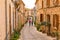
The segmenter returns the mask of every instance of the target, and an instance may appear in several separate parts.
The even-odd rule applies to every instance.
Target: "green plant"
[[[37,24],[37,29],[39,32],[40,26],[40,24]]]
[[[13,35],[11,35],[10,40],[17,40],[19,38],[20,34],[21,33],[15,30],[14,31]]]
[[[24,25],[25,24],[21,25],[20,30],[21,31]]]
[[[50,22],[44,22],[46,21],[42,22],[41,22],[40,26],[43,25],[47,26],[51,26]]]
[[[57,40],[59,40],[59,32],[55,32],[55,36],[57,37]]]
[[[51,26],[50,22],[49,22],[43,21],[45,22],[42,22],[41,21],[40,26],[44,25],[46,30],[46,26],[48,28],[47,32],[48,30],[47,35],[50,35],[50,26]]]
[[[18,26],[19,33],[21,31],[23,27],[26,22],[23,24],[19,23],[19,28]]]
[[[34,21],[35,26],[39,32],[40,26],[40,24],[39,24],[35,22]]]
[[[59,37],[58,32],[53,32],[51,33],[52,37],[58,37],[58,35]]]
[[[41,28],[41,26],[47,26],[49,30],[47,31],[49,32],[49,34],[51,33],[49,31],[50,31],[50,26],[51,26],[50,22],[44,22],[46,21],[39,23],[39,24],[35,22],[34,23],[38,31],[42,31]]]
[[[24,24],[19,23],[18,29],[16,31],[14,28],[14,33],[11,35],[10,40],[17,40],[18,39],[20,35],[20,31],[21,31],[24,25]],[[27,22],[26,20],[25,24]]]
[[[34,21],[35,26],[36,25],[36,21]]]

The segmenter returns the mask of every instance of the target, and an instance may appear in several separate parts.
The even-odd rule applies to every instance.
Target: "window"
[[[43,14],[40,14],[40,22],[44,21],[43,20]]]
[[[47,22],[50,22],[50,15],[47,15]]]
[[[59,2],[59,0],[53,0],[53,4],[54,6],[58,6]]]
[[[50,7],[50,0],[47,0],[47,7]]]
[[[59,24],[59,16],[55,14],[54,16],[53,14],[53,26],[58,28]]]
[[[42,9],[44,7],[43,4],[43,0],[42,3]]]

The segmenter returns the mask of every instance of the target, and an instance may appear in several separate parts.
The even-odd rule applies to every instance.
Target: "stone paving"
[[[49,36],[47,36],[47,35],[37,31],[34,25],[33,27],[32,24],[30,27],[28,22],[27,25],[26,23],[21,31],[21,34],[20,39],[17,40],[53,40],[53,38]],[[54,38],[54,40],[55,40],[55,39]]]

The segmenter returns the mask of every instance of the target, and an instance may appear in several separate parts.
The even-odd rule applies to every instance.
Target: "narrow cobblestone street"
[[[0,0],[0,40],[60,40],[60,0]]]
[[[21,31],[21,35],[20,39],[17,40],[53,40],[53,38],[49,36],[46,36],[48,35],[41,33],[43,32],[38,32],[36,28],[35,27],[31,25],[30,27],[28,22],[27,25],[26,23]]]

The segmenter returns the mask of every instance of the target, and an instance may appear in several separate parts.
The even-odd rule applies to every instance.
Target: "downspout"
[[[6,36],[5,40],[9,40],[8,39],[7,35],[8,37],[7,30],[7,0],[5,0],[5,22],[6,32]]]

